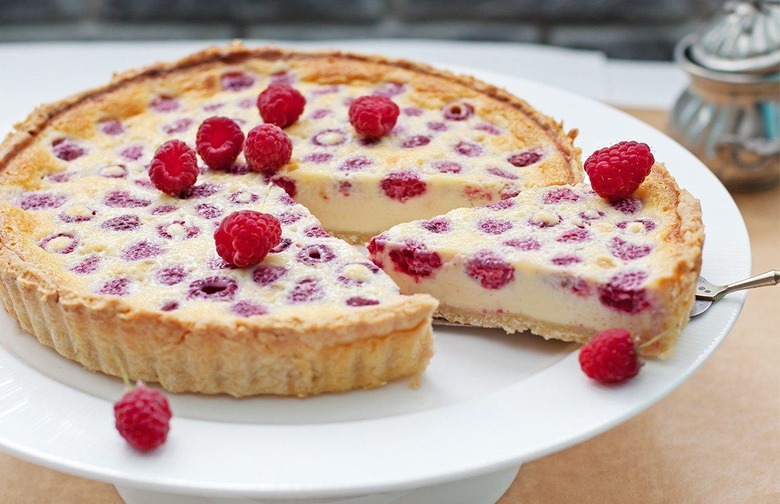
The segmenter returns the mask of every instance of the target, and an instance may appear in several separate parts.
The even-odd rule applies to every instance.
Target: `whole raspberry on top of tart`
[[[587,184],[527,189],[518,196],[476,209],[458,209],[432,219],[400,224],[374,238],[369,245],[371,259],[393,278],[404,293],[429,293],[441,301],[437,315],[450,321],[486,327],[499,327],[511,332],[527,330],[548,338],[585,342],[602,330],[618,326],[631,332],[648,356],[668,352],[687,322],[701,265],[703,230],[699,202],[679,187],[662,165],[655,165],[647,179],[632,196],[611,202],[597,195]]]

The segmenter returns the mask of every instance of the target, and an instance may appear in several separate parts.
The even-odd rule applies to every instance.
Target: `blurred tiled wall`
[[[674,42],[693,29],[721,5],[719,0],[0,0],[0,42],[51,40],[209,39],[249,38],[313,40],[317,39],[394,37],[533,42],[601,50],[612,58],[669,59]]]

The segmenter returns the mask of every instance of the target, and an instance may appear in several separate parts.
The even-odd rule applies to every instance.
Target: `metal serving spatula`
[[[718,301],[728,294],[736,291],[758,287],[777,285],[780,281],[780,271],[776,270],[770,270],[768,272],[723,286],[716,285],[712,284],[702,277],[699,278],[696,293],[696,299],[689,316],[693,318],[702,314],[709,309],[712,304]],[[465,327],[466,325],[447,321],[436,317],[433,321],[434,325],[460,327]]]
[[[702,277],[699,278],[696,293],[696,298],[690,314],[691,318],[700,315],[710,308],[712,304],[718,301],[731,292],[758,287],[777,285],[780,281],[780,271],[776,270],[770,270],[768,272],[723,286],[716,285],[712,284]]]

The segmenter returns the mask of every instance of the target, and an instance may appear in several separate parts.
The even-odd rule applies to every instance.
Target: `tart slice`
[[[437,315],[450,321],[484,327],[498,327],[510,332],[529,330],[546,338],[585,342],[599,331],[613,327],[627,328],[650,355],[667,353],[687,322],[700,269],[703,232],[699,202],[679,187],[663,167],[655,164],[649,177],[632,197],[612,204],[595,194],[587,185],[526,189],[519,196],[476,209],[458,209],[436,218],[401,224],[374,238],[369,246],[372,261],[386,271],[406,293],[429,293],[441,301]]]

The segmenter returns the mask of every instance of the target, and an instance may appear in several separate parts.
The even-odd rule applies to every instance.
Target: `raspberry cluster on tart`
[[[0,146],[0,297],[6,310],[43,343],[89,368],[118,376],[121,364],[132,378],[159,383],[168,390],[247,395],[262,393],[300,395],[378,386],[396,378],[422,373],[432,353],[431,316],[438,302],[428,295],[402,295],[386,275],[331,232],[354,241],[371,236],[397,222],[429,216],[464,205],[476,206],[515,194],[524,186],[577,182],[582,169],[570,133],[517,98],[481,82],[412,63],[335,52],[305,53],[268,48],[252,49],[236,44],[223,48],[211,48],[177,62],[120,74],[108,85],[38,109]],[[257,267],[236,268],[218,255],[212,233],[231,212],[241,210],[271,213],[281,224],[280,242]],[[221,167],[218,145],[231,140],[207,120],[215,116],[226,117],[248,133],[246,145],[233,162]],[[357,97],[390,97],[400,110],[392,129],[380,117],[381,135],[371,134],[371,111],[350,106]],[[264,127],[281,124],[291,152],[274,159],[262,145],[280,142]],[[296,93],[273,87],[285,84]]]

